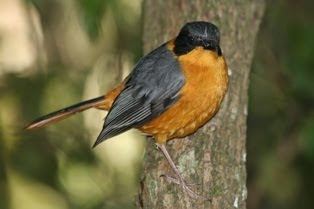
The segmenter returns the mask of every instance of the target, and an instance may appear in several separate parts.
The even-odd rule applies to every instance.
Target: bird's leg
[[[171,181],[171,179],[175,181],[174,182],[179,184],[183,187],[183,191],[190,197],[192,198],[196,198],[200,196],[198,195],[189,188],[186,183],[184,179],[177,168],[167,150],[165,146],[165,144],[161,144],[157,143],[157,145],[162,152],[166,158],[168,162],[178,178],[178,179],[175,180],[171,177],[165,175],[165,177],[169,178]]]

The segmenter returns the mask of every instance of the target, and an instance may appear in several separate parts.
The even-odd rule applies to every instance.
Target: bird
[[[218,110],[228,89],[228,67],[220,46],[220,33],[218,27],[211,22],[201,21],[195,21],[184,24],[176,37],[164,43],[140,59],[131,72],[123,81],[107,93],[102,96],[85,101],[48,114],[33,121],[24,128],[28,130],[38,128],[64,119],[79,112],[92,108],[108,111],[101,131],[94,144],[93,148],[108,139],[133,128],[137,129],[145,134],[154,138],[157,146],[162,152],[176,176],[174,180],[182,186],[184,193],[191,197],[197,197],[196,193],[191,190],[179,171],[166,148],[166,142],[175,138],[183,138],[194,133],[214,116]]]

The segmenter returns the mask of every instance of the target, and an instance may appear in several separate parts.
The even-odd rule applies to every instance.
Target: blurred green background
[[[141,45],[141,0],[23,0],[0,0],[0,209],[110,209],[135,208],[133,201],[137,191],[145,138],[136,132],[130,132],[108,141],[95,149],[90,148],[101,128],[105,113],[95,110],[90,110],[58,124],[28,133],[22,132],[22,127],[29,121],[38,116],[79,101],[101,95],[127,75],[142,54]],[[311,209],[314,204],[314,60],[314,1],[277,0],[268,2],[265,14],[257,40],[250,82],[247,154],[248,179],[248,209]]]

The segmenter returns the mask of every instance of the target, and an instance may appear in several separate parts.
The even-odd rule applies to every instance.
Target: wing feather
[[[94,147],[105,140],[153,119],[164,112],[166,110],[180,97],[179,92],[184,84],[185,80],[180,68],[178,61],[168,49],[166,43],[140,60],[126,82],[125,88],[115,100],[105,120],[103,128],[94,145]]]

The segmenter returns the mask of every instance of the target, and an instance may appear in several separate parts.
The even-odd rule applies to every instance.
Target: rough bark
[[[174,175],[167,162],[154,144],[154,140],[148,140],[144,162],[144,167],[139,194],[138,207],[148,209],[178,208],[182,209],[193,208],[213,208],[217,209],[240,208],[246,208],[245,200],[247,196],[246,183],[246,171],[245,167],[246,155],[245,145],[246,133],[247,104],[248,98],[247,94],[249,73],[254,50],[254,42],[264,9],[264,2],[260,0],[235,0],[231,1],[199,0],[195,1],[183,0],[162,1],[150,0],[144,0],[143,7],[144,31],[144,51],[146,52],[175,36],[183,24],[188,21],[201,20],[211,21],[219,27],[221,32],[221,47],[228,64],[230,81],[228,92],[219,111],[211,121],[192,135],[184,139],[176,139],[167,143],[167,148],[179,169],[189,183],[196,183],[193,189],[202,196],[210,198],[212,201],[194,200],[185,196],[180,186],[171,184],[165,179],[158,177],[162,174]]]

